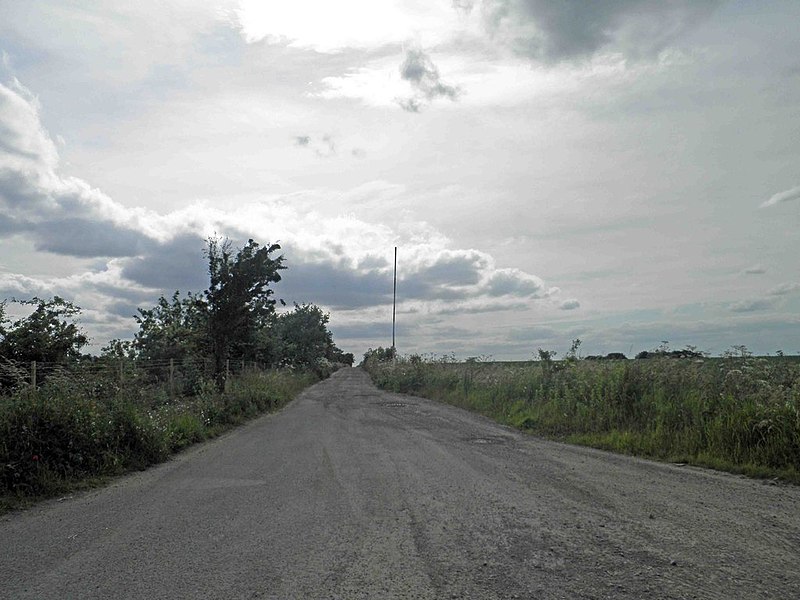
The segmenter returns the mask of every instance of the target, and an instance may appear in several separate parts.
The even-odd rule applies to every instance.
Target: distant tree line
[[[274,256],[281,247],[277,244],[263,246],[251,239],[241,248],[235,249],[230,241],[212,237],[207,240],[205,254],[208,262],[209,288],[203,292],[181,294],[178,290],[170,297],[161,296],[154,307],[147,309],[139,308],[135,319],[139,327],[132,341],[113,340],[101,350],[104,357],[150,360],[200,360],[208,363],[218,386],[223,386],[228,361],[247,361],[269,366],[281,366],[317,370],[325,363],[341,363],[352,365],[353,355],[341,351],[335,344],[328,326],[329,315],[314,304],[295,304],[293,310],[277,313],[272,285],[282,280],[280,272],[286,269],[283,255]],[[20,302],[35,307],[27,317],[12,321],[6,317],[6,302],[0,303],[0,359],[18,362],[37,362],[64,364],[82,357],[82,351],[89,339],[76,323],[82,309],[56,295],[53,299],[35,298]]]

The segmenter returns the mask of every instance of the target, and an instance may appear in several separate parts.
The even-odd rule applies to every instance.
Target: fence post
[[[36,362],[35,360],[31,362],[31,385],[34,390],[36,389],[37,385],[37,379]]]
[[[174,358],[170,358],[169,369],[169,381],[170,397],[174,396]]]

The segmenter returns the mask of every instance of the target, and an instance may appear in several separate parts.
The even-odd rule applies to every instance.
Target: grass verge
[[[231,379],[225,392],[220,394],[212,383],[201,385],[194,396],[171,400],[163,394],[151,394],[133,387],[120,390],[110,397],[94,393],[75,381],[53,380],[37,390],[21,389],[9,396],[0,398],[0,511],[24,507],[36,501],[95,486],[113,476],[159,463],[187,446],[210,438],[260,414],[281,409],[301,391],[319,379],[312,374],[293,371],[265,371],[251,370]]]
[[[657,460],[692,464],[756,477],[775,478],[800,484],[800,362],[789,357],[708,359],[703,361],[663,358],[641,360],[593,361],[543,361],[532,363],[493,363],[474,361],[463,363],[412,357],[394,361],[368,361],[364,366],[379,387],[396,392],[417,394],[481,413],[501,423],[553,439]]]

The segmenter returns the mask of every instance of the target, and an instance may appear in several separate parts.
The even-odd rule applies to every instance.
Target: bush
[[[212,381],[200,382],[196,396],[169,400],[169,394],[163,389],[143,389],[134,385],[111,387],[98,379],[102,385],[91,385],[88,377],[51,377],[40,389],[20,388],[10,395],[0,397],[0,495],[29,496],[53,494],[67,489],[77,481],[89,477],[112,475],[132,469],[142,469],[166,459],[170,453],[217,434],[225,428],[240,423],[261,413],[281,408],[303,389],[318,380],[314,374],[297,371],[261,371],[252,369],[230,379],[226,393],[219,393]],[[107,397],[98,392],[113,390]]]

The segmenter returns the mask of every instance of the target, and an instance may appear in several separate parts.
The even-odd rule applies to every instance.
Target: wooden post
[[[169,369],[169,381],[170,397],[174,396],[174,358],[170,358]]]
[[[35,360],[31,362],[31,385],[34,390],[36,389],[37,385],[37,379],[36,362]]]

